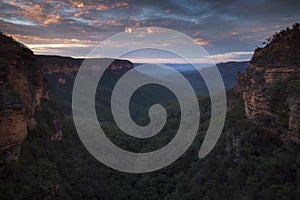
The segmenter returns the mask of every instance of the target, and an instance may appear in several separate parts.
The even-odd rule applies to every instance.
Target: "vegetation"
[[[268,90],[267,93],[270,93],[271,99],[272,97],[271,104],[271,112],[275,113],[279,118],[280,120],[280,125],[287,128],[288,126],[289,115],[288,98],[291,97],[295,98],[299,97],[300,91],[300,73],[296,73],[291,76],[285,80],[283,80],[275,81]]]
[[[289,27],[279,32],[274,34],[271,38],[268,38],[263,44],[266,46],[262,48],[258,47],[255,52],[251,60],[251,63],[260,66],[294,66],[296,67],[300,65],[300,50],[299,46],[300,42],[300,25],[296,22],[291,28]]]
[[[63,141],[48,142],[50,131],[49,122],[55,115],[59,115],[58,108],[53,103],[44,101],[42,109],[37,111],[38,123],[37,129],[30,133],[24,143],[19,165],[9,166],[1,175],[0,192],[2,199],[16,199],[20,197],[28,199],[50,197],[48,198],[87,199],[293,199],[298,195],[296,186],[300,179],[300,169],[296,162],[300,150],[292,144],[283,144],[276,136],[264,133],[251,124],[245,117],[241,99],[229,91],[230,98],[238,98],[239,102],[227,117],[225,128],[221,138],[214,149],[206,158],[199,160],[197,155],[209,121],[210,106],[208,98],[200,98],[202,118],[198,134],[193,144],[183,156],[170,166],[159,171],[145,174],[131,174],[119,172],[105,166],[94,159],[86,150],[79,140],[72,119],[72,115],[64,116]],[[121,136],[120,132],[113,123],[107,122],[101,125],[109,132],[108,137],[123,148],[135,151],[140,150],[142,145],[145,152],[166,144],[171,138],[165,136],[177,130],[179,110],[176,104],[168,106],[169,116],[167,127],[159,137],[142,143]]]

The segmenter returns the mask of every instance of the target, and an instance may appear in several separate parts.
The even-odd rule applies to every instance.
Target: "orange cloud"
[[[206,41],[200,38],[196,38],[195,40],[194,38],[195,43],[196,43],[200,45],[204,46],[209,44],[209,41]]]
[[[16,16],[21,16],[33,23],[42,25],[47,26],[47,25],[60,23],[62,19],[62,13],[66,13],[69,17],[70,16],[77,18],[82,18],[83,15],[88,13],[92,10],[107,11],[111,9],[122,7],[127,7],[129,3],[125,2],[117,2],[113,3],[106,1],[103,3],[96,3],[91,1],[75,0],[68,0],[68,2],[59,2],[51,0],[47,0],[47,3],[37,3],[33,1],[22,1],[12,0],[7,3],[16,8],[12,14]],[[107,24],[117,25],[117,21],[111,21]],[[65,7],[69,8],[68,13],[64,12]],[[51,3],[52,9],[47,8]],[[61,6],[64,5],[64,8]],[[89,20],[92,21],[92,19]],[[85,21],[88,22],[88,20]]]
[[[60,16],[52,14],[46,16],[50,18],[48,19],[44,19],[46,20],[42,23],[45,25],[59,23],[61,18]]]
[[[45,4],[40,4],[31,2],[25,3],[27,4],[16,2],[18,1],[13,0],[9,2],[9,5],[19,8],[20,9],[15,10],[14,13],[15,15],[22,16],[27,19],[46,25],[54,23],[59,23],[59,22],[61,18],[60,16],[52,12],[53,13],[47,13],[45,9]],[[60,4],[56,4],[54,8],[58,9],[62,6]]]
[[[128,3],[126,2],[118,2],[114,4],[113,7],[114,8],[123,7],[127,7],[128,5]]]
[[[100,11],[106,11],[115,8],[124,7],[128,6],[128,3],[126,2],[117,2],[112,4],[108,3],[107,4],[103,3],[95,3],[91,1],[84,1],[86,2],[80,1],[75,1],[71,0],[69,1],[72,7],[77,9],[81,9],[90,10],[92,9]]]
[[[72,15],[76,18],[79,18],[83,16],[81,15],[87,14],[90,12],[87,10],[83,10],[81,9],[76,13]]]
[[[128,6],[128,3],[126,2],[117,2],[111,6],[105,5],[103,4],[97,5],[96,10],[105,11],[115,8],[124,7]],[[94,6],[90,6],[90,9],[94,8],[92,7]]]
[[[85,6],[86,5],[82,2],[72,1],[74,2],[71,2],[72,5],[78,8],[84,8]]]
[[[125,32],[130,33],[132,32],[132,28],[128,27],[126,27],[125,30]]]
[[[15,13],[15,14],[24,16],[25,18],[32,19],[36,21],[42,21],[43,17],[43,8],[38,4],[33,5],[33,7],[29,2],[29,5],[20,4],[16,3],[18,2],[12,1],[8,3],[11,5],[20,8],[20,10],[16,10]]]
[[[82,13],[77,13],[73,15],[76,19],[77,18],[81,17]]]
[[[103,4],[99,5],[96,7],[96,10],[104,11],[109,10],[109,7]]]

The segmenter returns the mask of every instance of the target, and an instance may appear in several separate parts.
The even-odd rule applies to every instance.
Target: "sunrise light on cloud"
[[[198,3],[194,1],[194,6],[190,6],[192,2],[181,1],[170,1],[163,3],[159,1],[149,2],[136,0],[120,1],[97,0],[89,1],[66,0],[60,1],[53,0],[47,1],[28,1],[4,0],[1,6],[0,21],[1,31],[10,35],[27,45],[37,54],[52,54],[79,57],[85,57],[97,44],[115,34],[124,31],[130,34],[134,28],[147,27],[162,27],[176,30],[185,34],[194,39],[195,43],[204,47],[216,62],[221,62],[229,60],[249,60],[254,49],[273,33],[295,22],[300,14],[296,8],[287,3],[283,4],[279,3],[275,5],[267,1],[261,4],[260,8],[255,8],[255,13],[246,13],[252,9],[248,8],[243,12],[244,4],[250,6],[246,1],[233,3],[220,1]],[[134,58],[138,61],[147,60],[146,58]],[[153,34],[150,28],[145,34]],[[165,61],[158,57],[156,61]],[[215,12],[223,8],[222,12]],[[270,8],[273,12],[267,12]],[[142,33],[137,37],[143,37]],[[165,43],[161,45],[169,45]]]

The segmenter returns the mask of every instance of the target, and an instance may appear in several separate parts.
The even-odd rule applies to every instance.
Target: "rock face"
[[[53,56],[36,55],[36,58],[38,63],[41,67],[44,74],[49,74],[47,75],[56,74],[63,74],[68,78],[74,79],[77,72],[81,64],[83,63],[84,59],[76,59],[71,57]],[[113,72],[111,73],[117,74],[124,70],[128,70],[132,68],[133,68],[133,64],[129,61],[125,60],[119,60],[117,59],[115,60],[107,58],[102,58],[98,59],[86,59],[89,63],[93,63],[93,62],[97,63],[105,61],[112,62],[108,68],[108,71]],[[98,68],[100,67],[97,65],[91,65],[91,70],[93,70],[93,67]],[[57,81],[62,83],[63,77],[62,77]]]
[[[47,82],[44,78],[38,65],[36,65],[34,56],[31,50],[7,36],[0,34],[0,69],[1,67],[0,76],[0,89],[1,87],[0,100],[0,146],[1,162],[7,162],[17,160],[20,151],[21,145],[20,145],[26,136],[28,130],[32,130],[35,126],[36,122],[34,116],[36,107],[40,105],[42,98],[47,98]]]
[[[72,76],[74,72],[77,72],[83,60],[81,59],[75,59],[70,57],[52,56],[36,55],[37,62],[38,62],[41,67],[43,72],[46,74],[50,74],[61,73],[70,76]]]
[[[58,76],[58,78],[56,78],[58,84],[63,85],[69,80],[74,80],[79,69],[84,60],[84,59],[76,59],[71,57],[53,56],[37,55],[36,58],[39,65],[41,66],[43,73],[49,76]],[[97,68],[102,67],[100,63],[111,63],[106,71],[113,74],[118,74],[133,68],[133,64],[129,61],[125,60],[120,60],[116,59],[116,60],[106,58],[102,58],[100,59],[86,59],[88,61],[85,63],[91,63],[90,67],[92,71],[94,67],[95,68],[94,70],[99,69]],[[91,64],[93,63],[97,63],[95,65]]]
[[[236,93],[241,94],[243,98],[246,114],[248,118],[257,124],[267,132],[272,133],[278,133],[283,141],[289,141],[295,143],[300,144],[300,125],[299,127],[300,121],[300,95],[299,91],[300,81],[300,59],[299,55],[300,43],[296,43],[300,40],[300,28],[282,31],[280,37],[275,35],[273,40],[264,48],[260,48],[256,50],[248,68],[246,73],[238,75],[237,81],[234,89]]]

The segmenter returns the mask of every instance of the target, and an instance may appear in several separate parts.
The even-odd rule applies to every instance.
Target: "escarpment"
[[[295,27],[292,29],[286,29],[274,35],[272,40],[263,48],[258,48],[255,52],[246,73],[238,75],[237,81],[235,87],[235,92],[241,94],[244,101],[244,104],[247,117],[267,132],[279,134],[282,141],[289,141],[295,143],[300,144],[300,72],[300,31],[299,27]]]
[[[63,74],[70,75],[73,73],[78,71],[80,66],[84,61],[84,59],[79,58],[65,57],[61,56],[35,55],[37,62],[41,67],[43,72],[46,74],[62,73]],[[98,64],[97,66],[95,66],[98,70],[99,66],[100,68],[99,63],[101,64],[101,62],[106,61],[111,64],[108,67],[108,71],[115,72],[113,73],[118,73],[123,70],[127,70],[133,68],[133,64],[130,61],[126,60],[115,59],[105,58],[99,58],[94,59],[88,58],[86,63],[94,63]]]
[[[78,59],[70,57],[40,55],[36,55],[37,62],[41,67],[43,72],[49,79],[53,84],[65,85],[69,81],[73,81],[76,77],[77,72],[84,61],[84,59]],[[87,63],[89,63],[85,65],[90,65],[89,68],[93,71],[98,71],[99,67],[107,67],[105,66],[101,66],[101,63],[111,63],[107,68],[106,72],[114,75],[119,74],[124,72],[133,68],[133,63],[127,60],[112,59],[106,58],[100,58],[98,59],[86,59]],[[95,62],[95,65],[91,64]]]
[[[17,159],[20,152],[20,145],[26,136],[28,131],[34,129],[36,125],[36,121],[34,116],[36,108],[41,104],[41,98],[48,98],[47,88],[48,82],[43,76],[39,67],[35,62],[34,53],[26,47],[20,43],[16,42],[15,40],[0,33],[0,87],[1,91],[0,96],[0,145],[1,162],[9,162]]]

